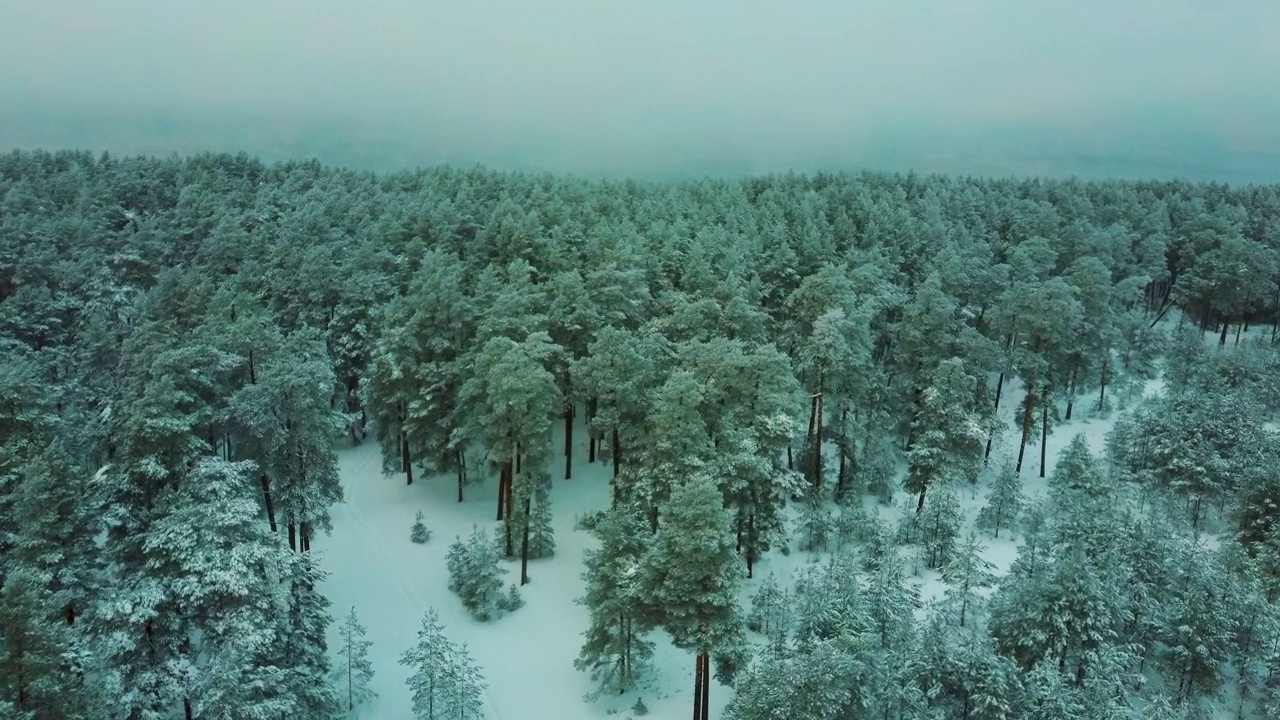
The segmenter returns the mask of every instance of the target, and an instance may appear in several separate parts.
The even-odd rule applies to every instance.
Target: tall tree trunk
[[[1234,344],[1238,346],[1240,342],[1242,331],[1247,330],[1247,314],[1242,314],[1240,321],[1237,326],[1235,335]]]
[[[700,651],[695,657],[695,680],[693,710],[693,720],[706,720],[702,714],[702,697],[704,678],[703,656]]]
[[[407,434],[402,432],[401,435],[401,441],[402,463],[407,480],[406,484],[411,485],[413,481],[413,473],[409,445],[407,438]]]
[[[1034,379],[1028,381],[1022,424],[1022,429],[1020,446],[1016,465],[1015,469],[1015,473],[1020,473],[1024,458],[1025,449],[1033,424],[1033,412],[1035,400],[1034,383]]]
[[[793,449],[791,444],[788,444],[787,451],[787,462],[788,470],[794,471]]]
[[[586,418],[588,424],[593,423],[595,417],[598,404],[598,400],[595,396],[587,399],[586,404]],[[588,436],[589,440],[588,447],[588,463],[593,463],[596,461],[597,449],[597,439],[595,433],[589,431]]]
[[[193,709],[189,697],[183,697],[184,714],[185,720],[193,720]]]
[[[1005,378],[1005,372],[1000,372],[996,390],[995,401],[993,408],[993,415],[997,414],[999,408],[1002,395],[1002,391]],[[994,429],[990,432],[986,446],[984,456],[984,465],[988,461],[991,453],[995,431]]]
[[[749,513],[747,520],[747,550],[746,554],[747,572],[747,578],[752,580],[754,562],[756,554],[756,545],[754,521],[754,513]]]
[[[505,505],[507,513],[506,521],[504,524],[504,545],[505,556],[509,558],[514,556],[514,550],[512,534],[511,521],[513,510],[513,493],[514,479],[520,472],[520,449],[518,444],[515,445],[515,474],[509,476],[505,496]]]
[[[291,517],[287,525],[288,542],[291,551],[297,551],[297,530],[296,525]]]
[[[1049,390],[1047,386],[1044,391],[1044,397],[1041,404],[1042,422],[1042,434],[1040,452],[1040,466],[1039,477],[1044,478],[1046,474],[1046,463],[1048,420],[1048,412],[1050,403]]]
[[[823,419],[823,395],[820,393],[816,399],[816,432],[814,436],[814,479],[813,479],[815,490],[821,490],[823,481],[822,431],[823,427],[822,423]]]
[[[512,461],[508,459],[501,464],[500,469],[497,503],[497,521],[501,521],[505,518],[507,508],[505,504],[507,496],[507,489],[511,482],[511,477]]]
[[[611,458],[614,478],[618,477],[620,466],[620,457],[621,453],[619,435],[616,425],[611,431]]]
[[[1100,410],[1102,409],[1105,399],[1105,392],[1109,379],[1109,369],[1110,357],[1109,353],[1104,357],[1100,375],[1100,392],[1098,404]]]
[[[1066,421],[1070,421],[1072,417],[1075,396],[1077,387],[1076,382],[1080,364],[1078,360],[1073,366],[1069,381],[1068,398],[1064,419]]]
[[[701,700],[701,720],[709,720],[709,689],[712,679],[712,675],[708,653],[702,652],[703,678]]]
[[[523,504],[522,532],[521,547],[521,586],[525,585],[529,582],[527,570],[529,555],[530,515],[531,503],[527,491]]]
[[[462,448],[460,447],[455,450],[456,456],[457,492],[457,500],[459,503],[463,502],[463,491],[466,479],[465,462],[465,454]]]
[[[270,482],[267,474],[262,474],[260,478],[264,499],[264,503],[268,519],[271,532],[276,533],[278,529],[270,487]]]
[[[564,479],[571,479],[572,470],[574,406],[572,402],[567,402],[564,415],[565,429],[564,428],[565,440],[564,446],[565,466],[565,470]]]
[[[1229,322],[1225,316],[1222,320],[1221,332],[1219,338],[1219,346],[1225,346],[1227,339],[1229,327]]]

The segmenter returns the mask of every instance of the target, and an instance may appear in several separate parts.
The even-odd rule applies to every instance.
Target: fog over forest
[[[120,154],[242,150],[269,160],[312,155],[326,162],[378,170],[437,164],[653,178],[866,168],[973,174],[1195,179],[1244,183],[1280,181],[1279,4],[1269,0],[1093,0],[1048,4],[1009,0],[872,2],[724,0],[626,2],[601,0],[340,3],[333,0],[199,3],[182,0],[6,0],[0,7],[0,149],[81,148]]]

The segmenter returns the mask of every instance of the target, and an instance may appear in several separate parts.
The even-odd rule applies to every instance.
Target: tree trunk
[[[1240,342],[1242,331],[1247,330],[1247,315],[1242,315],[1241,319],[1237,327],[1235,335],[1234,344],[1238,346]]]
[[[1100,394],[1098,404],[1100,412],[1105,400],[1105,392],[1109,379],[1109,363],[1110,359],[1109,354],[1104,358],[1100,376]]]
[[[588,433],[589,438],[588,451],[588,463],[593,463],[596,461],[597,449],[597,439],[594,433]],[[594,420],[596,413],[598,400],[593,396],[586,401],[586,410],[587,422],[590,423]]]
[[[756,545],[754,525],[754,513],[749,513],[747,521],[748,526],[747,533],[747,550],[746,554],[747,572],[747,579],[753,579],[753,568],[756,552]]]
[[[993,415],[997,414],[1002,395],[1003,384],[1005,379],[1005,372],[1000,372],[996,390],[995,402],[993,409]],[[990,433],[986,445],[984,457],[984,465],[989,460],[989,456],[992,450],[992,446],[995,432],[994,429]]]
[[[565,436],[564,452],[565,458],[565,470],[564,479],[571,479],[572,467],[573,443],[573,431],[574,407],[571,401],[566,404],[564,416],[565,428],[564,432]]]
[[[1229,325],[1229,323],[1224,316],[1222,323],[1218,346],[1225,346],[1227,340]]]
[[[618,430],[616,426],[611,430],[611,449],[613,473],[614,478],[618,477],[620,466],[620,443]]]
[[[814,479],[813,479],[815,490],[820,491],[823,483],[822,444],[823,397],[821,393],[816,397],[816,432],[814,438]]]
[[[793,449],[791,444],[788,444],[787,451],[787,462],[788,470],[794,471]]]
[[[407,481],[406,484],[411,485],[413,481],[413,475],[409,444],[407,438],[407,434],[402,432],[401,435],[401,448],[403,469],[406,474]]]
[[[504,502],[507,514],[506,522],[504,522],[505,556],[509,558],[514,556],[514,549],[511,528],[511,517],[513,510],[513,497],[514,475],[509,475],[506,489]],[[518,475],[520,471],[519,463],[520,459],[519,447],[517,443],[516,448],[515,461],[516,465],[515,471]]]
[[[455,450],[456,456],[457,490],[457,499],[459,503],[463,502],[463,491],[466,479],[465,468],[465,453],[460,447]]]
[[[512,461],[509,459],[503,461],[500,470],[497,503],[497,521],[502,521],[505,517],[507,489],[511,482],[511,465]]]
[[[527,492],[523,504],[522,532],[521,549],[521,586],[528,584],[529,581],[527,571],[529,547],[530,521],[530,508],[531,504]]]
[[[1025,449],[1033,424],[1033,411],[1035,399],[1034,386],[1034,379],[1028,382],[1027,395],[1025,401],[1024,414],[1022,422],[1022,430],[1020,446],[1016,465],[1015,472],[1020,474],[1024,459]]]
[[[702,712],[702,700],[704,681],[704,670],[703,655],[699,652],[695,657],[695,681],[693,711],[693,720],[706,720]]]
[[[1046,461],[1047,443],[1048,421],[1048,412],[1050,401],[1048,394],[1048,388],[1046,388],[1044,400],[1041,405],[1042,419],[1042,435],[1040,451],[1040,466],[1039,477],[1044,478],[1046,474]]]
[[[709,689],[712,679],[712,675],[708,653],[702,652],[703,678],[701,700],[701,720],[709,720]]]
[[[1066,408],[1064,420],[1069,422],[1072,418],[1074,400],[1076,393],[1076,381],[1079,369],[1079,361],[1073,365],[1068,387],[1068,402]]]
[[[271,532],[276,533],[278,529],[270,487],[270,483],[268,475],[262,474],[260,480],[264,498],[264,502]]]
[[[193,720],[193,709],[189,697],[184,697],[183,700],[184,714],[185,720]]]
[[[297,550],[297,543],[296,526],[291,518],[287,525],[288,541],[291,552]]]

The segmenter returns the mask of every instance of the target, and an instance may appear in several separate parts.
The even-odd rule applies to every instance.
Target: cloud
[[[898,148],[882,165],[981,172],[1031,159],[1024,167],[1072,173],[1062,156],[1132,156],[1133,173],[1150,175],[1152,158],[1193,157],[1205,172],[1258,180],[1251,161],[1280,153],[1280,94],[1273,91],[1280,55],[1280,3],[1262,0],[1078,0],[1072,3],[1029,3],[1016,0],[681,0],[372,0],[362,3],[327,0],[226,0],[216,3],[181,0],[6,0],[0,14],[0,145],[95,142],[126,153],[159,143],[144,130],[163,117],[184,148],[239,143],[260,154],[311,148],[314,154],[370,157],[390,153],[403,164],[450,162],[616,174],[660,172],[663,166],[729,167],[739,171],[867,165],[890,144]]]

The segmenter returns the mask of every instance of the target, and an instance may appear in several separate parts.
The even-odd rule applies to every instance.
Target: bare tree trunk
[[[703,655],[699,652],[695,657],[695,680],[693,710],[693,720],[704,720],[702,713],[702,705],[701,701],[702,697],[704,677]]]
[[[413,481],[413,473],[409,445],[407,438],[407,434],[402,432],[401,439],[402,463],[407,480],[406,484],[411,485]]]
[[[1229,324],[1225,316],[1222,321],[1221,330],[1219,338],[1219,346],[1225,346],[1227,340]]]
[[[264,502],[271,532],[274,533],[278,531],[278,527],[275,515],[273,501],[270,489],[270,482],[267,474],[262,474],[260,478],[264,498]]]
[[[290,517],[290,520],[287,524],[288,542],[291,551],[297,551],[297,530],[296,525]]]
[[[586,410],[587,422],[590,423],[594,420],[596,414],[598,399],[593,396],[586,401]],[[588,459],[588,463],[593,463],[596,461],[597,449],[597,439],[594,433],[589,433]]]
[[[528,584],[529,580],[527,571],[529,550],[530,518],[530,502],[529,493],[526,492],[523,504],[522,533],[521,548],[521,586]]]
[[[1074,400],[1077,388],[1076,382],[1079,369],[1079,361],[1073,365],[1068,387],[1068,400],[1065,413],[1064,420],[1069,421],[1072,419]]]
[[[996,391],[995,402],[993,408],[993,415],[998,414],[1002,393],[1003,386],[1006,374],[1002,371],[999,375]],[[990,433],[987,441],[984,456],[984,464],[986,464],[991,453],[995,431],[994,428]]]
[[[566,403],[564,415],[564,428],[565,440],[564,445],[565,467],[564,479],[571,479],[572,469],[574,404],[570,401]]]
[[[618,477],[620,466],[620,455],[621,453],[619,435],[616,425],[611,431],[611,458],[614,478]]]
[[[457,499],[459,503],[463,502],[463,489],[466,481],[465,462],[465,454],[461,447],[455,449],[456,457],[457,487]]]
[[[1040,466],[1039,477],[1044,478],[1046,474],[1046,460],[1049,404],[1050,404],[1049,389],[1046,387],[1043,400],[1041,405],[1042,421],[1042,433],[1040,453]]]
[[[1024,459],[1025,449],[1033,424],[1033,411],[1035,399],[1034,386],[1034,380],[1029,380],[1027,386],[1027,393],[1024,405],[1021,440],[1015,471],[1020,474]]]
[[[496,520],[501,521],[505,518],[507,490],[511,482],[511,469],[512,461],[509,459],[503,461],[500,469],[497,504],[497,515]]]
[[[709,689],[712,679],[712,675],[708,653],[702,652],[703,678],[701,700],[701,720],[709,720]]]
[[[748,526],[747,533],[747,550],[746,554],[747,572],[747,579],[753,579],[753,568],[756,552],[756,545],[754,523],[754,513],[749,513],[747,521]]]

